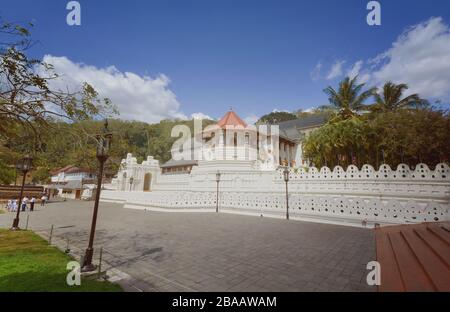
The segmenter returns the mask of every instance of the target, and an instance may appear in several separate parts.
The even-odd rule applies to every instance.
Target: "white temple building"
[[[130,153],[122,162],[121,167],[112,184],[104,187],[100,197],[104,201],[123,203],[125,208],[174,212],[223,212],[283,218],[357,226],[372,227],[376,225],[450,221],[450,167],[446,164],[439,164],[431,171],[426,164],[418,164],[412,171],[405,163],[392,170],[388,165],[382,165],[378,170],[367,164],[360,169],[352,165],[345,169],[339,166],[331,169],[326,167],[321,168],[309,167],[307,160],[302,157],[301,142],[304,137],[325,123],[323,118],[316,117],[279,123],[278,127],[259,127],[249,126],[232,110],[215,124],[193,134],[194,140],[181,141],[172,149],[172,159],[162,165],[150,155],[140,165]],[[288,167],[288,182],[282,172]]]
[[[172,159],[160,166],[157,160],[150,156],[139,166],[130,153],[122,162],[122,169],[118,174],[115,184],[118,190],[150,191],[152,182],[154,183],[158,174],[190,174],[194,167],[202,167],[195,170],[201,170],[206,167],[208,171],[227,170],[233,171],[258,169],[263,170],[274,170],[281,166],[295,167],[308,165],[308,161],[302,157],[301,141],[309,133],[325,124],[326,120],[321,116],[314,116],[301,119],[283,122],[278,125],[270,127],[263,126],[261,130],[254,126],[247,125],[234,111],[230,110],[214,125],[207,127],[197,134],[195,139],[202,144],[198,149],[193,146],[187,150],[190,157],[176,160]],[[259,149],[265,149],[264,154]]]

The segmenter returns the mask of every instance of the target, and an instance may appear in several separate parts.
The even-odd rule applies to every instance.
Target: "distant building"
[[[309,161],[303,157],[302,143],[307,137],[311,132],[323,126],[327,121],[327,117],[323,115],[310,115],[312,116],[303,117],[299,119],[292,120],[279,123],[280,133],[280,137],[286,138],[290,141],[295,143],[295,163],[290,167],[303,166],[310,166]],[[280,145],[280,149],[282,148]]]
[[[192,169],[192,167],[197,165],[199,161],[193,160],[182,160],[176,161],[172,159],[160,166],[163,174],[175,174],[190,173]]]
[[[92,184],[95,182],[96,176],[91,169],[81,168],[77,167],[73,165],[70,165],[65,167],[51,171],[51,184],[45,188],[50,192],[51,196],[58,196],[71,199],[81,199],[81,195],[88,184]]]

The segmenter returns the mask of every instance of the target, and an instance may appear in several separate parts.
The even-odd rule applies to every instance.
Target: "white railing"
[[[411,170],[408,165],[404,164],[398,165],[396,170],[392,170],[388,164],[381,165],[377,172],[371,165],[363,165],[360,171],[356,166],[352,165],[345,170],[340,166],[336,166],[332,171],[327,167],[322,167],[319,171],[316,167],[304,168],[290,168],[290,181],[315,180],[365,180],[390,181],[394,180],[399,181],[450,181],[450,169],[448,165],[443,163],[436,165],[435,170],[430,170],[426,164],[418,164],[414,170]],[[283,180],[283,169],[281,168],[277,170],[275,178],[277,180]]]
[[[445,164],[439,164],[433,171],[423,164],[419,164],[413,171],[407,165],[399,165],[396,170],[392,170],[386,165],[382,165],[378,171],[367,165],[360,170],[352,165],[345,170],[340,166],[332,170],[328,168],[290,169],[289,190],[289,211],[292,219],[296,219],[363,226],[372,226],[376,224],[396,224],[445,221],[450,221],[450,168]],[[214,173],[160,176],[152,192],[136,192],[102,191],[102,199],[117,202],[126,203],[124,207],[172,211],[216,211],[216,182]],[[286,213],[286,202],[285,185],[282,169],[270,172],[225,172],[221,175],[219,198],[220,211],[283,218]]]

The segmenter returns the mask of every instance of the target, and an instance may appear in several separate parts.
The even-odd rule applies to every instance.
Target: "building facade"
[[[51,171],[51,184],[46,186],[46,189],[51,196],[57,196],[70,199],[81,199],[84,190],[86,189],[88,185],[95,183],[96,177],[95,173],[92,170],[84,168],[80,168],[73,165],[68,166]]]
[[[292,219],[367,227],[372,227],[376,225],[450,221],[450,167],[446,164],[438,164],[433,170],[424,164],[419,164],[412,170],[404,163],[393,169],[384,163],[378,169],[366,164],[360,169],[352,165],[345,169],[339,166],[332,168],[315,168],[302,158],[301,143],[306,136],[320,126],[321,120],[291,121],[279,125],[279,138],[261,128],[248,128],[234,112],[228,112],[217,124],[205,129],[198,138],[203,144],[191,150],[208,156],[198,160],[173,159],[162,165],[150,156],[140,164],[130,153],[123,161],[117,176],[101,193],[101,200],[122,203],[126,208],[161,211],[196,212],[200,211],[236,213],[268,217],[284,218],[288,215]],[[272,153],[277,145],[280,151]],[[287,168],[287,180],[284,172]]]

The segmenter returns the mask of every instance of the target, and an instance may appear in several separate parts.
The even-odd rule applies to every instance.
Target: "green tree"
[[[50,173],[49,168],[45,167],[40,167],[36,170],[32,172],[32,182],[37,184],[41,183],[42,184],[46,184],[50,182]]]
[[[346,166],[353,164],[360,166],[366,163],[378,167],[383,161],[394,168],[402,162],[412,166],[422,162],[432,166],[442,162],[448,162],[450,158],[450,144],[448,144],[448,133],[450,133],[450,117],[448,112],[430,109],[419,109],[417,110],[404,110],[380,112],[370,118],[366,115],[359,118],[351,118],[330,123],[312,132],[303,143],[304,156],[312,161],[314,165],[319,166],[325,165],[332,167],[339,165]]]
[[[13,182],[15,177],[14,168],[12,168],[5,163],[1,158],[0,161],[0,184],[9,184]]]
[[[408,108],[414,108],[421,107],[427,105],[427,101],[423,99],[417,94],[412,94],[406,97],[403,97],[403,93],[409,88],[406,84],[395,84],[390,81],[384,84],[382,94],[378,92],[374,94],[375,102],[373,105],[370,105],[370,109],[376,112],[380,112],[395,111],[399,109]]]
[[[297,119],[297,117],[295,114],[287,112],[272,112],[270,113],[262,116],[257,122],[257,124],[278,124],[282,122]]]
[[[74,122],[104,115],[112,114],[117,112],[109,99],[100,99],[98,94],[92,86],[86,83],[82,84],[77,90],[67,91],[53,87],[52,81],[58,80],[59,76],[51,65],[39,59],[28,57],[27,52],[33,42],[30,37],[29,29],[18,25],[4,22],[0,26],[0,33],[17,38],[15,42],[0,43],[0,138],[7,138],[15,135],[10,129],[14,129],[16,124],[32,132],[35,138],[39,141],[43,129],[50,125],[49,121],[57,119]]]
[[[360,84],[357,83],[357,77],[351,78],[347,76],[344,80],[339,83],[339,87],[336,91],[332,86],[328,86],[324,91],[328,98],[331,107],[338,111],[338,120],[348,119],[358,114],[357,113],[366,108],[365,104],[364,104],[367,99],[374,95],[376,88],[372,88],[363,92],[364,83]]]
[[[29,30],[33,25],[22,26],[17,24],[4,22],[0,17],[0,34],[2,38],[0,44],[0,159],[7,164],[13,164],[26,153],[33,154],[35,168],[45,168],[54,167],[67,162],[88,163],[93,164],[92,149],[83,147],[94,146],[95,133],[86,129],[82,129],[83,121],[113,115],[117,113],[115,106],[106,98],[102,99],[93,87],[86,83],[80,85],[71,90],[57,88],[53,82],[60,79],[53,66],[40,59],[28,57],[29,50],[34,44]],[[37,172],[38,178],[44,177],[46,172]]]

